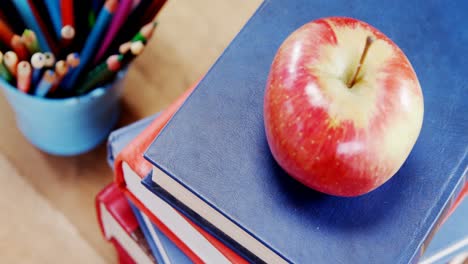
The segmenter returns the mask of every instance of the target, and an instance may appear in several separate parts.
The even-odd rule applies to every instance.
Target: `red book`
[[[144,263],[156,263],[137,221],[128,202],[123,194],[113,182],[103,189],[96,197],[95,205],[96,207],[98,220],[103,236],[115,246],[119,259],[119,263],[123,264]]]
[[[116,177],[115,182],[127,197],[143,212],[147,215],[156,226],[194,262],[199,263],[213,262],[218,263],[248,263],[244,259],[237,254],[228,247],[177,211],[158,197],[149,192],[139,181],[150,173],[153,166],[144,159],[143,153],[182,104],[191,93],[193,89],[193,87],[187,91],[163,112],[140,134],[118,155],[114,164]]]
[[[110,241],[114,246],[117,252],[118,256],[118,262],[121,264],[136,264],[135,262],[126,251],[120,244],[119,242],[114,239],[111,239]]]

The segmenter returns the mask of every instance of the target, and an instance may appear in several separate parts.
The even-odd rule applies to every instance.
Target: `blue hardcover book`
[[[152,223],[149,227],[148,225],[149,218],[144,219],[144,217],[137,207],[136,208],[130,200],[128,200],[136,217],[153,254],[158,263],[192,263],[188,257]],[[129,125],[116,130],[111,133],[108,139],[108,151],[107,160],[112,169],[113,167],[115,157],[138,135],[159,115],[157,114],[151,116],[138,121]],[[155,238],[158,238],[158,243],[155,243]]]
[[[145,220],[143,217],[143,213],[141,213],[137,207],[129,200],[127,199],[134,214],[136,218],[144,236],[150,248],[152,254],[158,263],[165,264],[170,262],[165,260],[167,260],[167,254],[164,249],[159,244],[159,239],[155,240],[151,235],[147,225],[146,226]]]
[[[145,237],[150,247],[150,248],[158,263],[164,264],[168,264],[172,263],[177,264],[192,263],[190,259],[169,239],[153,224],[151,222],[149,218],[134,205],[129,201],[133,211],[139,223]]]
[[[114,170],[114,161],[117,155],[138,135],[160,114],[158,112],[157,114],[150,116],[126,126],[119,129],[115,130],[109,135],[107,143],[107,161],[110,167]]]
[[[465,254],[465,261],[468,261],[468,200],[466,197],[462,202],[436,233],[423,256],[421,260],[420,264],[442,264],[449,263],[454,258],[455,258],[461,254]]]
[[[154,164],[153,174],[143,180],[147,188],[164,199],[222,241],[253,262],[286,263],[408,263],[417,260],[424,250],[427,240],[466,178],[468,135],[468,116],[466,110],[468,62],[464,57],[468,52],[468,21],[466,17],[468,1],[416,0],[402,0],[386,1],[362,0],[357,1],[339,0],[316,1],[298,0],[290,1],[270,0],[264,2],[149,148],[144,156]],[[265,87],[270,66],[277,50],[285,38],[301,25],[318,18],[330,16],[350,16],[367,22],[379,29],[397,43],[409,58],[418,76],[424,94],[425,116],[420,136],[409,157],[395,176],[385,184],[369,194],[353,198],[342,198],[321,194],[305,187],[286,175],[273,159],[266,141],[263,117],[263,103]]]

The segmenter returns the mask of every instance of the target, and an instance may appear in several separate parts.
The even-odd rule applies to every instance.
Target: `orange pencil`
[[[30,63],[26,61],[21,61],[17,66],[17,76],[18,74],[17,81],[17,88],[21,91],[25,93],[28,93],[31,87],[32,71],[32,69]]]
[[[56,77],[55,81],[49,91],[49,93],[53,93],[58,87],[60,83],[69,70],[69,66],[68,65],[64,60],[59,60],[55,65],[55,73]]]
[[[4,54],[3,62],[6,67],[11,74],[15,77],[17,76],[17,70],[18,58],[16,53],[12,51],[9,51]]]
[[[74,5],[73,0],[61,0],[60,2],[60,6],[62,17],[62,24],[61,35],[64,40],[68,40],[68,41],[74,38],[75,34],[74,13]]]
[[[78,54],[79,53],[70,53],[66,58],[67,65],[72,69],[78,67],[80,63],[80,58]]]

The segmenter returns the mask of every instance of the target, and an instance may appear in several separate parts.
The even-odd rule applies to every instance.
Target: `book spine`
[[[203,261],[182,241],[168,228],[150,211],[129,191],[124,187],[123,191],[127,198],[141,211],[149,217],[153,224],[157,226],[158,229],[162,232],[185,254],[195,263],[203,263]]]
[[[236,258],[232,261],[235,263],[245,263],[247,260],[247,263],[264,263],[261,259],[241,245],[236,241],[232,239],[219,229],[203,218],[186,205],[182,203],[169,193],[162,188],[157,184],[151,180],[151,176],[149,176],[142,181],[143,185],[156,195],[157,195],[181,213],[188,219],[192,220],[195,224],[201,227],[205,227],[204,230],[217,239],[236,253]]]
[[[463,177],[458,183],[456,187],[445,206],[430,232],[426,237],[421,246],[419,250],[414,256],[411,263],[418,263],[421,257],[434,236],[437,232],[442,224],[444,223],[448,215],[456,208],[452,208],[453,205],[455,205],[455,201],[462,195],[466,195],[465,189],[467,189],[467,174],[465,172]]]

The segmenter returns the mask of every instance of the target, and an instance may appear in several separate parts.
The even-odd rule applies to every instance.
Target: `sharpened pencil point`
[[[68,25],[65,25],[61,30],[61,35],[63,39],[70,40],[74,38],[75,36],[75,30],[72,26]]]

